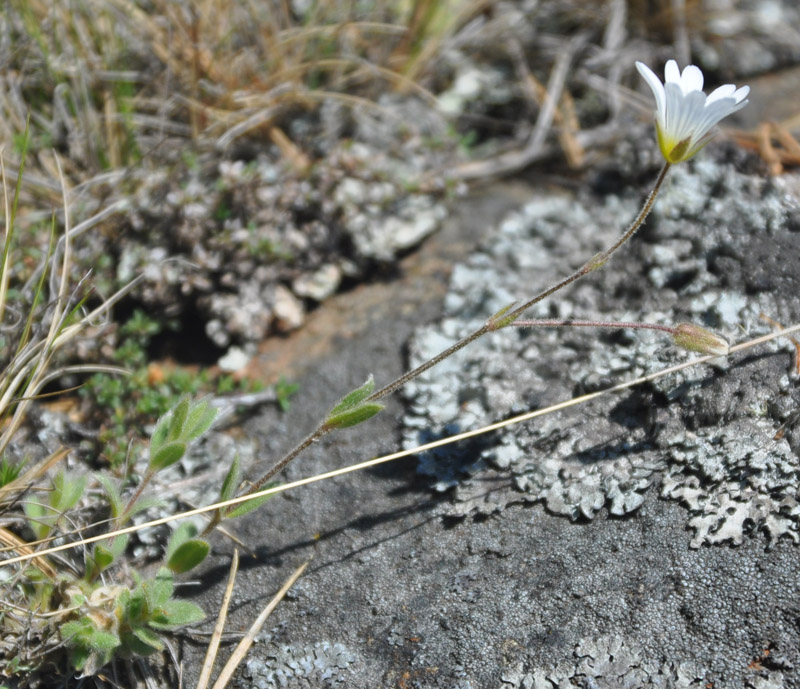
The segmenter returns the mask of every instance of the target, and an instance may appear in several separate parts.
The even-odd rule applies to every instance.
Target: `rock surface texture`
[[[274,613],[237,680],[236,687],[460,688],[789,687],[800,685],[800,565],[798,487],[797,375],[793,343],[778,341],[702,366],[429,455],[302,488],[276,498],[238,527],[241,538],[256,548],[256,560],[243,566],[230,627],[248,624],[293,568],[313,555],[311,566]],[[768,180],[737,165],[737,155],[721,144],[672,171],[645,229],[605,267],[530,311],[532,317],[697,323],[736,342],[772,329],[761,313],[786,325],[800,320],[797,292],[800,251],[798,183],[790,177]],[[406,260],[398,286],[365,286],[333,298],[330,309],[357,314],[320,355],[298,364],[302,386],[289,415],[267,411],[246,429],[260,438],[259,457],[275,457],[312,426],[336,399],[374,373],[379,385],[402,371],[404,342],[412,364],[440,350],[508,303],[536,293],[609,244],[635,214],[646,187],[616,192],[530,191],[503,206],[496,194],[483,213],[495,219],[477,247],[454,265],[447,290],[432,288],[445,278]],[[289,467],[289,481],[491,422],[661,369],[687,358],[661,333],[625,330],[510,328],[478,341],[406,388],[404,410],[397,398],[367,426],[336,433]],[[449,250],[480,232],[481,214],[467,206],[421,253]],[[229,559],[221,552],[211,572],[223,580]],[[218,602],[219,591],[207,589],[209,606]]]

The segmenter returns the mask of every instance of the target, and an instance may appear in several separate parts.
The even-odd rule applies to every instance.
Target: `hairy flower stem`
[[[148,470],[140,482],[132,496],[130,498],[126,506],[120,516],[129,516],[131,511],[142,494],[146,486],[150,483],[156,472],[152,469],[148,469]]]
[[[677,328],[665,325],[633,322],[600,321],[567,319],[561,320],[523,320],[511,322],[510,327],[589,327],[625,329],[646,329],[666,332],[674,336],[679,332]]]
[[[609,247],[592,258],[579,269],[561,281],[541,292],[521,305],[510,308],[491,318],[482,326],[466,336],[436,356],[365,398],[364,402],[375,402],[392,393],[410,381],[484,335],[512,325],[523,325],[515,322],[522,313],[532,306],[604,265],[614,253],[626,243],[642,225],[651,210],[671,164],[667,161],[659,173],[653,188],[637,216],[623,234]],[[246,494],[256,493],[271,479],[308,447],[329,433],[332,429],[323,422],[317,428],[263,475],[251,485]],[[570,324],[579,324],[616,327],[646,327],[674,332],[666,326],[650,326],[642,324],[616,324],[581,322],[574,321]],[[567,325],[567,322],[540,322],[532,321],[531,324],[554,325]]]
[[[314,431],[308,435],[296,446],[277,463],[248,488],[247,494],[258,492],[268,480],[281,471],[295,458],[308,447],[326,435],[332,430],[323,423]]]
[[[375,392],[366,399],[376,401],[393,392],[411,380],[485,334],[494,331],[511,324],[529,308],[605,264],[613,254],[629,240],[641,226],[652,208],[656,198],[671,165],[668,161],[662,168],[653,188],[638,215],[627,229],[613,245],[591,259],[582,267],[563,280],[541,292],[518,307],[514,307],[497,319],[491,319],[479,329],[470,334],[430,360],[403,375],[395,381]]]

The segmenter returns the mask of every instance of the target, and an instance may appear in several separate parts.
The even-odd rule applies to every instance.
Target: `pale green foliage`
[[[44,638],[58,636],[64,643],[54,647],[67,650],[72,668],[85,674],[94,674],[115,657],[148,655],[164,649],[163,634],[187,624],[201,620],[204,614],[196,604],[173,598],[173,575],[191,570],[208,557],[209,543],[197,537],[197,528],[187,522],[176,529],[169,543],[162,566],[154,578],[144,578],[125,564],[124,556],[130,536],[122,535],[96,543],[83,551],[83,573],[76,575],[70,568],[53,574],[35,563],[26,567],[19,589],[28,608],[39,613],[57,613],[34,617],[35,634]],[[25,501],[25,511],[31,527],[38,538],[58,535],[75,525],[65,520],[87,491],[87,477],[62,471],[54,476],[48,490],[33,493]],[[216,416],[216,411],[207,400],[194,401],[184,398],[158,421],[152,437],[158,468],[163,468],[174,455],[163,452],[164,448],[182,444],[183,450],[207,431]],[[107,502],[112,530],[126,526],[134,515],[160,501],[137,491],[129,498],[118,481],[100,473],[94,477],[101,490],[89,493]],[[8,617],[2,629],[7,634],[26,634],[25,626]],[[233,490],[238,479],[238,462],[234,462],[226,490]],[[15,672],[11,664],[0,662],[0,670],[9,674]],[[13,665],[22,671],[26,664],[18,662]]]
[[[88,596],[78,593],[73,593],[72,604],[78,607],[77,618],[61,625],[61,637],[70,649],[71,665],[85,673],[93,673],[109,662],[114,654],[129,655],[148,655],[164,648],[160,633],[204,619],[204,612],[192,602],[172,599],[174,586],[172,572],[162,567],[153,579],[138,579],[138,584],[132,590],[124,587],[98,587]]]
[[[151,437],[150,450],[150,471],[159,471],[173,464],[182,458],[191,442],[202,436],[210,427],[217,415],[217,410],[209,404],[208,400],[202,400],[192,403],[188,397],[184,397],[173,409],[159,420]]]
[[[240,481],[240,464],[238,454],[234,460],[223,482],[220,493],[220,501],[223,502],[233,498]],[[224,516],[227,518],[235,518],[243,516],[259,507],[272,497],[272,495],[264,495],[238,504],[224,509]]]
[[[194,538],[197,534],[197,528],[192,523],[184,522],[173,533],[166,552],[166,560],[167,566],[173,573],[182,573],[192,569],[203,561],[209,552],[209,544],[205,541]]]
[[[369,398],[374,390],[374,381],[371,375],[364,384],[341,399],[329,412],[323,425],[329,429],[340,429],[355,426],[373,417],[383,409],[385,405],[375,402],[370,402]]]
[[[48,536],[64,514],[78,502],[82,496],[86,485],[86,477],[61,471],[54,477],[51,490],[38,495],[36,500],[29,500],[24,503],[24,507],[30,526],[39,540]]]

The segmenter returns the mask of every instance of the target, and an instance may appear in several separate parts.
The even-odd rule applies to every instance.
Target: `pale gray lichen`
[[[593,689],[705,689],[714,683],[714,676],[694,662],[673,663],[647,657],[644,651],[632,644],[621,635],[616,634],[584,639],[575,646],[572,658],[552,667],[539,667],[528,673],[521,669],[504,675],[501,686],[510,689],[567,689],[573,687],[581,687]],[[779,671],[762,670],[746,680],[743,686],[747,689],[784,689],[783,674]]]
[[[661,496],[681,502],[689,511],[688,525],[695,530],[694,547],[702,543],[741,543],[745,533],[763,531],[772,540],[786,534],[797,541],[800,522],[797,491],[800,464],[786,440],[771,438],[798,403],[788,357],[782,383],[738,371],[734,360],[720,360],[665,376],[627,394],[627,402],[611,398],[582,405],[576,412],[546,417],[499,431],[478,457],[490,467],[476,475],[474,447],[465,455],[451,448],[444,463],[429,455],[420,460],[420,473],[433,474],[438,489],[455,485],[454,502],[442,509],[449,515],[498,512],[511,502],[542,501],[551,512],[575,518],[592,518],[602,509],[621,516],[637,509],[652,484],[662,484]],[[695,165],[675,167],[655,208],[651,224],[604,269],[530,309],[527,318],[585,318],[675,324],[683,320],[707,327],[732,341],[772,330],[762,313],[790,322],[798,317],[794,296],[769,282],[780,279],[780,263],[769,270],[753,257],[752,238],[793,244],[789,230],[797,223],[797,200],[763,179],[742,175],[705,157]],[[466,430],[657,371],[695,355],[677,349],[662,332],[576,329],[506,329],[482,338],[409,384],[404,446],[414,447],[433,435]],[[638,207],[634,197],[595,199],[550,194],[538,197],[502,221],[476,253],[454,268],[442,322],[419,328],[410,344],[411,365],[419,364],[480,325],[490,314],[559,280],[587,256],[609,244]],[[788,341],[776,340],[761,346],[759,354],[794,350]],[[507,477],[517,492],[486,491],[487,482]],[[654,418],[658,408],[667,408],[667,420]]]
[[[798,543],[798,524],[800,517],[797,487],[800,483],[800,465],[784,439],[765,441],[774,431],[774,423],[764,419],[741,419],[721,429],[710,428],[698,434],[685,432],[667,440],[665,444],[671,461],[662,482],[662,496],[680,500],[693,514],[688,523],[696,532],[691,544],[695,548],[704,543],[730,542],[740,545],[746,532],[764,529],[773,540],[785,534]]]
[[[376,264],[391,263],[439,227],[447,212],[440,190],[410,189],[408,183],[431,166],[434,155],[421,137],[395,148],[386,144],[398,137],[396,118],[392,118],[392,137],[384,138],[379,148],[358,140],[333,143],[305,174],[289,174],[277,148],[256,146],[246,154],[249,160],[219,160],[219,155],[202,155],[192,163],[176,163],[173,173],[140,169],[132,172],[135,189],[127,217],[130,227],[124,243],[103,248],[109,255],[117,257],[119,280],[143,271],[145,279],[136,295],[146,307],[171,318],[200,318],[210,341],[219,348],[257,342],[275,332],[284,332],[300,326],[305,318],[304,300],[322,301],[339,289],[344,279],[362,279]],[[418,119],[408,128],[421,134],[426,124]],[[455,140],[439,154],[455,156]]]
[[[297,647],[285,645],[279,646],[262,653],[265,658],[254,658],[247,662],[237,686],[250,689],[270,689],[286,687],[330,687],[346,685],[346,677],[341,673],[355,662],[357,656],[340,643],[320,642],[312,645]]]

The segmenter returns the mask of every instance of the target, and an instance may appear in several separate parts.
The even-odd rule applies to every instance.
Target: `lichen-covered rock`
[[[665,662],[649,659],[643,651],[620,634],[583,639],[574,649],[574,661],[547,668],[539,668],[505,681],[501,686],[510,689],[558,689],[576,687],[585,687],[593,689],[705,689],[714,684],[713,676],[697,664],[690,662]],[[781,689],[785,686],[782,671],[762,671],[763,675],[756,675],[748,679],[744,685],[745,689]]]
[[[243,673],[243,678],[237,685],[243,688],[268,689],[287,687],[324,687],[347,686],[341,672],[355,662],[357,656],[340,643],[320,642],[310,646],[295,647],[288,645],[280,645],[252,654],[256,656],[246,663]]]
[[[733,357],[661,377],[616,399],[593,400],[566,414],[547,416],[496,432],[480,455],[494,478],[509,476],[519,494],[486,502],[476,464],[462,455],[460,480],[457,449],[421,461],[420,472],[434,476],[436,488],[458,485],[449,515],[497,511],[513,500],[542,501],[551,512],[588,520],[604,509],[618,517],[637,509],[652,484],[661,484],[661,496],[680,501],[690,512],[686,523],[696,531],[692,543],[741,543],[746,533],[761,531],[772,540],[784,534],[797,540],[800,521],[797,490],[800,467],[792,432],[772,438],[799,403],[792,357],[767,357],[771,353],[795,350],[789,341],[775,340],[757,350],[763,361]],[[732,341],[769,332],[773,327],[763,314],[787,323],[800,317],[788,255],[800,255],[797,232],[798,200],[770,181],[737,172],[706,157],[694,164],[673,169],[646,228],[601,270],[529,309],[530,318],[629,320],[671,325],[687,321],[709,328]],[[676,348],[663,332],[577,328],[509,328],[482,338],[407,386],[406,447],[412,447],[439,429],[462,431],[660,370],[692,356]],[[563,277],[597,251],[610,244],[638,210],[635,197],[549,195],[537,197],[499,224],[478,252],[454,269],[446,301],[447,317],[439,323],[419,328],[410,348],[412,364],[419,364],[475,328],[505,305],[532,295]]]
[[[337,291],[344,277],[362,279],[377,265],[390,263],[437,229],[447,212],[440,185],[432,183],[427,190],[411,188],[430,167],[432,153],[420,134],[437,123],[410,119],[414,124],[405,134],[393,130],[392,137],[406,137],[403,147],[391,147],[387,138],[380,147],[361,141],[334,141],[319,161],[303,175],[289,170],[277,149],[253,143],[249,162],[204,154],[189,162],[176,163],[174,172],[137,168],[131,175],[136,190],[128,211],[125,241],[96,247],[116,259],[117,279],[121,284],[143,271],[146,279],[135,296],[153,312],[175,319],[200,317],[211,342],[218,347],[258,342],[271,333],[291,330],[303,323],[303,299],[319,303]],[[454,150],[454,146],[444,146],[438,155]],[[413,108],[411,101],[401,107]]]

